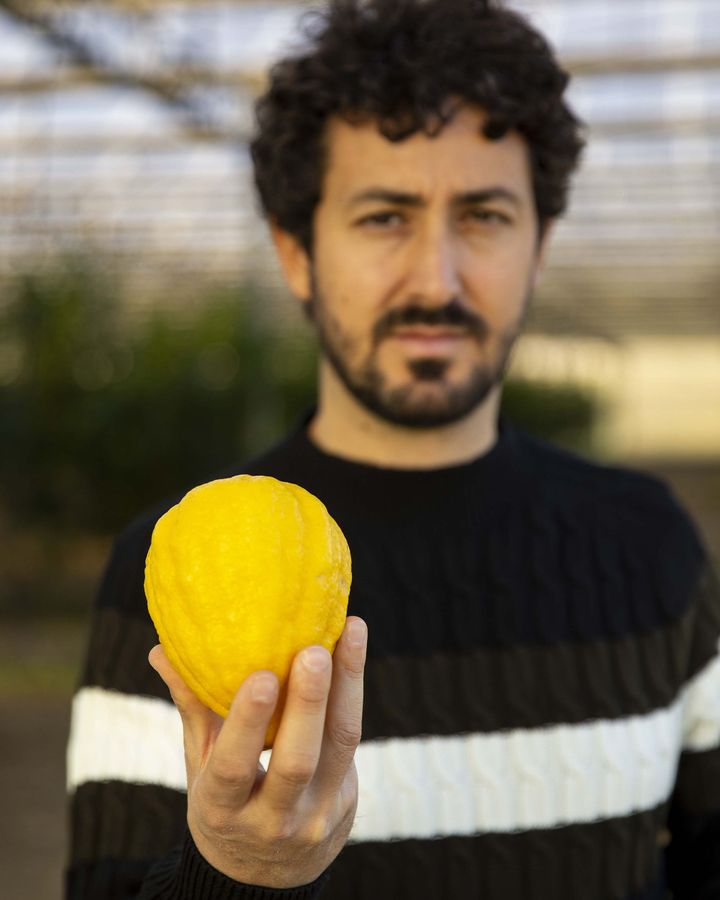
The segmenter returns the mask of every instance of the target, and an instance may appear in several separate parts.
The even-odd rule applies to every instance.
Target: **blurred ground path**
[[[3,900],[60,900],[62,892],[62,874],[66,852],[65,748],[67,739],[70,703],[87,629],[84,622],[0,621],[0,795],[4,812],[0,819],[0,868]]]
[[[83,621],[0,621],[0,791],[4,813],[0,820],[0,874],[3,900],[60,900],[66,845],[65,753],[71,695],[82,656],[87,627]],[[720,561],[720,462],[706,465],[633,466],[657,474],[669,483],[699,525],[709,550]]]
[[[2,875],[2,896],[8,900],[57,900],[61,897],[61,875],[65,853],[65,816],[64,760],[69,704],[69,699],[55,697],[51,698],[14,699],[4,698],[0,702],[0,746],[2,750],[2,762],[0,766],[0,795],[3,799],[3,815],[0,819],[0,871]]]

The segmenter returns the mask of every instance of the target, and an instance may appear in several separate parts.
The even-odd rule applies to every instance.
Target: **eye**
[[[471,221],[486,224],[511,224],[511,220],[509,216],[499,211],[485,208],[470,209],[465,216]]]
[[[360,226],[367,226],[381,229],[394,227],[405,223],[401,214],[395,211],[378,211],[362,217],[355,223]]]

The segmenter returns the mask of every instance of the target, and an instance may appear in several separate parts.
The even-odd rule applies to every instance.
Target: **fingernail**
[[[355,619],[348,624],[348,630],[347,634],[348,642],[351,646],[358,647],[362,646],[365,642],[367,633],[367,628],[365,622],[360,619]]]
[[[319,672],[325,669],[328,664],[328,653],[323,647],[311,647],[305,649],[302,654],[302,662],[306,669],[313,672]]]
[[[261,702],[268,702],[274,698],[276,689],[276,683],[274,678],[269,675],[259,675],[254,678],[251,687],[251,695],[252,699]]]

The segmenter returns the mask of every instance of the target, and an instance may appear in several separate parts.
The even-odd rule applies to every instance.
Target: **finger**
[[[328,702],[322,751],[315,778],[315,788],[320,795],[335,796],[341,789],[353,764],[354,755],[361,738],[363,698],[363,678],[367,644],[367,626],[363,620],[354,616],[348,618],[343,632],[337,644],[333,658],[333,676]]]
[[[159,675],[166,685],[182,719],[187,763],[195,770],[201,765],[212,741],[220,726],[220,718],[198,699],[169,661],[163,647],[159,644],[152,648],[148,656],[148,660],[151,666]]]
[[[160,676],[168,688],[174,703],[180,708],[191,707],[199,702],[169,661],[162,645],[158,644],[149,651],[148,660],[151,666]]]
[[[184,718],[202,717],[206,713],[212,713],[195,695],[169,661],[163,647],[159,644],[152,648],[148,656],[148,660],[151,666],[160,676],[166,685],[171,695],[173,701]]]
[[[198,784],[204,798],[208,803],[225,808],[240,808],[246,803],[261,770],[259,766],[259,759],[264,746],[266,732],[278,698],[278,678],[270,671],[257,671],[246,678],[236,694],[227,717],[218,734]]]
[[[263,784],[262,792],[270,806],[281,811],[293,808],[314,776],[321,749],[327,700],[330,686],[332,666],[329,652],[322,646],[314,646],[303,649],[294,659],[289,678],[284,709],[274,744],[268,772]]]

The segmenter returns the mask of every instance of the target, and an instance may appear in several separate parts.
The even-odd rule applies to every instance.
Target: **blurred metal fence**
[[[66,248],[88,245],[125,265],[131,259],[135,275],[154,281],[165,271],[182,270],[231,278],[254,268],[271,266],[250,186],[246,141],[252,126],[251,102],[269,61],[294,38],[301,4],[244,2],[152,2],[109,0],[99,3],[2,0],[0,18],[0,274],[8,273]],[[570,97],[590,126],[590,147],[575,191],[571,214],[559,231],[543,306],[544,330],[601,333],[613,330],[705,332],[720,329],[715,293],[720,279],[720,12],[716,0],[526,0],[518,5],[550,36],[575,78]],[[603,296],[616,305],[611,316],[594,302]],[[578,284],[593,294],[578,298]]]
[[[273,58],[298,39],[297,21],[306,3],[194,0],[106,0],[90,4],[76,0],[0,0],[0,280],[48,264],[63,252],[80,249],[104,260],[124,283],[129,306],[179,300],[180,287],[192,292],[196,283],[254,278],[266,286],[272,308],[282,322],[290,307],[272,302],[280,282],[252,191],[246,141],[252,129],[252,101]],[[720,13],[717,0],[516,0],[511,4],[526,13],[550,38],[574,76],[570,98],[589,126],[589,147],[575,187],[570,213],[557,230],[548,270],[530,321],[530,332],[562,339],[582,337],[614,342],[637,339],[720,338]],[[718,343],[706,346],[711,382],[720,376],[712,362]],[[720,427],[703,452],[720,445]]]

